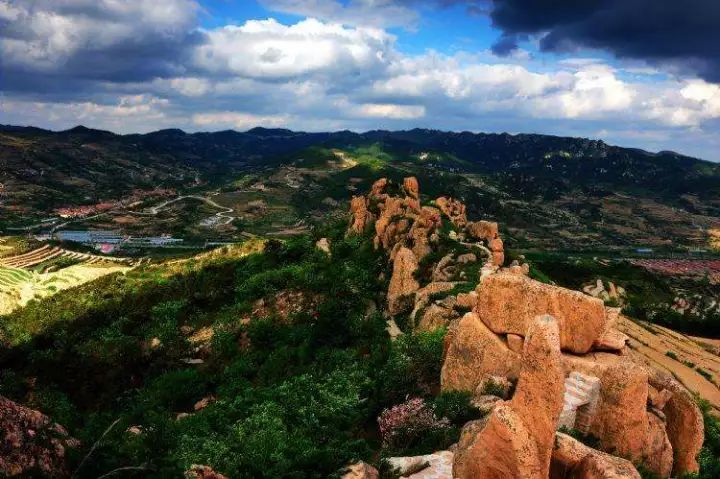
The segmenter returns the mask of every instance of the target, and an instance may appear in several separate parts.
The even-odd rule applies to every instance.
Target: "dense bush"
[[[387,286],[380,278],[388,262],[365,237],[344,237],[344,225],[329,225],[314,235],[267,243],[265,252],[242,257],[216,255],[167,266],[148,266],[36,302],[6,318],[0,334],[9,348],[3,353],[2,394],[45,411],[65,425],[84,445],[71,460],[75,466],[98,443],[75,477],[97,477],[119,468],[139,468],[123,471],[124,477],[179,477],[191,463],[204,463],[233,478],[278,477],[328,477],[353,460],[373,461],[381,443],[377,420],[382,411],[417,395],[427,399],[427,410],[448,426],[426,441],[415,441],[412,451],[427,453],[456,439],[458,422],[472,414],[468,397],[444,396],[436,401],[444,331],[404,336],[391,345],[382,316],[368,309],[368,303],[380,300]],[[252,316],[256,300],[290,290],[318,298],[315,307],[285,318]],[[205,351],[189,341],[188,332],[210,328],[214,331]],[[319,234],[331,238],[332,258],[314,247]],[[193,404],[210,395],[217,400],[196,412]],[[204,361],[187,363],[199,355]]]

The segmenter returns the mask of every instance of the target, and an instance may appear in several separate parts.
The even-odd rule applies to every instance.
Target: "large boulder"
[[[556,320],[550,316],[546,315],[537,318],[529,328],[523,353],[523,362],[515,394],[510,401],[496,405],[484,428],[470,438],[463,441],[464,448],[458,447],[453,472],[458,479],[498,478],[511,477],[533,479],[543,479],[548,478],[555,433],[563,402],[563,370],[561,362],[559,332]]]
[[[393,271],[390,282],[387,296],[388,306],[388,311],[392,316],[406,311],[411,308],[414,302],[414,296],[419,288],[419,284],[413,275],[418,268],[418,263],[417,259],[412,251],[405,247],[401,247],[396,254],[393,263]]]
[[[640,475],[632,463],[628,460],[613,456],[586,446],[568,435],[558,432],[555,437],[555,442],[552,455],[552,461],[550,479],[641,479]]]
[[[466,227],[466,230],[473,239],[489,241],[498,237],[498,226],[497,222],[481,221],[469,222]]]
[[[646,407],[648,394],[648,376],[646,370],[628,361],[609,365],[600,376],[601,383],[600,398],[590,430],[593,435],[599,438],[602,449],[608,451],[612,451],[618,455],[638,460],[643,460],[649,430],[648,415]]]
[[[351,465],[344,473],[341,477],[341,479],[379,479],[379,473],[377,469],[371,465],[361,461]]]
[[[670,477],[673,467],[673,450],[666,431],[666,426],[662,419],[653,413],[648,413],[648,431],[646,437],[645,447],[643,452],[642,461],[646,468],[663,478]]]
[[[403,189],[406,194],[410,197],[415,199],[419,199],[419,187],[418,180],[414,177],[406,177],[403,181]]]
[[[464,228],[467,224],[466,209],[463,203],[454,199],[445,197],[441,197],[436,200],[436,204],[443,214],[445,214],[456,227],[460,228]]]
[[[657,390],[670,392],[670,396],[666,401],[662,410],[666,418],[666,427],[669,439],[672,446],[674,460],[673,465],[673,476],[679,476],[686,473],[694,473],[699,471],[697,456],[701,449],[704,439],[704,423],[701,410],[690,393],[670,375],[657,372],[650,376],[651,385]]]
[[[49,417],[40,412],[20,405],[0,395],[0,436],[2,440],[0,444],[0,475],[4,477],[14,476],[33,477],[41,476],[62,477],[67,475],[66,456],[67,450],[78,447],[79,443],[76,439],[72,438],[63,427],[51,421]]]
[[[361,196],[356,196],[351,199],[350,207],[351,217],[351,222],[349,230],[351,232],[359,234],[364,232],[370,225],[374,219],[374,217],[367,207],[367,200]]]
[[[549,314],[556,318],[559,326],[561,349],[580,354],[587,353],[603,331],[605,332],[606,312],[602,301],[572,290],[550,285],[544,284],[524,276],[501,272],[485,277],[477,288],[478,300],[475,312],[492,331],[498,334],[514,334],[525,336],[530,325],[538,315]]]
[[[452,473],[453,455],[452,451],[439,451],[434,453],[421,456],[405,457],[396,457],[387,459],[388,465],[404,479],[453,479]]]
[[[520,355],[510,350],[502,339],[487,328],[483,322],[473,312],[464,315],[458,322],[451,325],[446,336],[446,350],[445,357],[441,372],[441,386],[444,391],[455,390],[474,392],[480,382],[489,375],[517,378],[520,371],[521,361]]]

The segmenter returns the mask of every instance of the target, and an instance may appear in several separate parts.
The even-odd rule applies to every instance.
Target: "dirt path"
[[[169,200],[165,201],[155,206],[148,208],[147,212],[131,211],[127,211],[127,214],[142,216],[155,216],[172,204],[187,199],[193,199],[204,202],[209,205],[218,209],[222,210],[214,215],[223,221],[219,224],[226,225],[232,222],[237,217],[227,214],[235,212],[233,209],[221,205],[209,198],[195,195],[185,195]]]
[[[666,371],[672,374],[687,388],[710,402],[716,410],[720,413],[720,388],[717,384],[720,380],[720,357],[704,349],[697,340],[664,327],[656,325],[643,325],[622,317],[619,323],[619,329],[630,337],[630,346],[637,354],[641,360],[657,369]],[[709,380],[698,372],[698,367],[712,376]]]

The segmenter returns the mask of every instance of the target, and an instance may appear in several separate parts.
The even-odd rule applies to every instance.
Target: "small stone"
[[[348,469],[341,477],[341,479],[379,479],[379,474],[378,470],[374,467],[362,461],[356,463],[351,465]]]
[[[319,250],[324,252],[329,255],[331,254],[330,245],[330,241],[326,238],[321,238],[316,242],[316,246]]]

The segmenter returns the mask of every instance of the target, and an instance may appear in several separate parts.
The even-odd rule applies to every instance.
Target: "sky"
[[[258,126],[314,131],[429,128],[453,131],[535,133],[587,137],[652,151],[669,150],[720,162],[720,0],[99,0],[0,0],[0,123],[62,130],[79,124],[126,134],[178,127],[186,131],[246,130]]]

